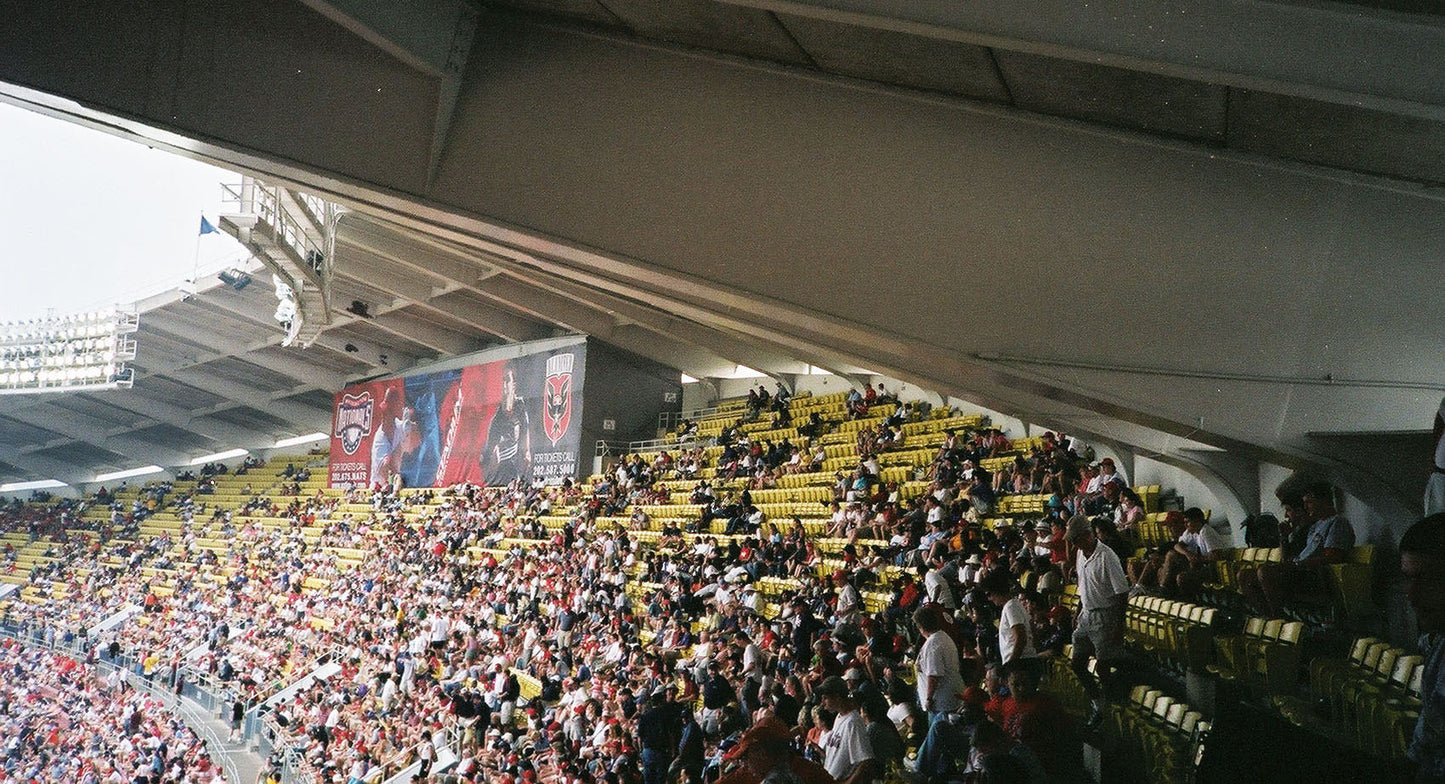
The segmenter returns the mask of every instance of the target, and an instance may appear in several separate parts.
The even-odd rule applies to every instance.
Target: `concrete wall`
[[[680,371],[596,340],[587,342],[587,367],[583,395],[582,441],[580,466],[588,466],[597,440],[621,443],[655,438],[660,412],[681,410],[683,395]],[[613,430],[604,430],[604,421],[610,419],[616,424]]]
[[[1134,461],[1135,475],[1128,478],[1132,485],[1159,484],[1163,493],[1172,491],[1185,508],[1196,506],[1209,511],[1211,525],[1234,546],[1243,545],[1243,531],[1235,524],[1239,519],[1230,519],[1240,513],[1236,510],[1232,516],[1231,510],[1238,505],[1234,499],[1221,496],[1220,492],[1210,487],[1196,474],[1167,463],[1145,456],[1135,456]]]

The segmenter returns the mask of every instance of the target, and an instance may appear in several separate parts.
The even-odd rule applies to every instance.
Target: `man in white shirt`
[[[1080,611],[1073,636],[1072,668],[1090,694],[1093,708],[1087,722],[1090,727],[1096,727],[1103,719],[1106,693],[1114,687],[1114,671],[1128,657],[1124,645],[1125,616],[1129,584],[1117,554],[1095,536],[1090,520],[1082,515],[1075,515],[1068,522],[1064,540],[1075,552],[1080,605]],[[1097,682],[1087,669],[1090,657],[1097,659]]]
[[[977,583],[982,573],[982,560],[977,552],[970,555],[959,570],[959,583],[967,589]]]
[[[842,570],[838,570],[832,576],[832,580],[837,590],[838,597],[834,606],[835,622],[840,623],[854,622],[858,613],[863,609],[863,602],[859,591],[848,578],[847,574]]]
[[[1101,488],[1103,484],[1110,482],[1117,482],[1122,486],[1127,485],[1127,479],[1117,468],[1112,458],[1108,457],[1104,457],[1099,462],[1099,480]]]
[[[914,612],[914,620],[925,639],[919,651],[915,666],[919,704],[930,717],[930,731],[933,724],[947,721],[947,715],[959,708],[959,696],[963,689],[958,650],[951,637],[942,630],[941,610],[935,605],[925,605]],[[919,751],[919,775],[926,778],[941,775],[945,770],[944,750],[936,732],[929,731]]]
[[[926,517],[926,521],[931,527],[944,520],[945,511],[942,506],[948,501],[941,500],[936,494],[926,498],[925,503]],[[945,492],[941,487],[939,492]]]
[[[1160,571],[1160,587],[1169,595],[1191,595],[1199,589],[1206,578],[1213,572],[1218,550],[1224,546],[1222,539],[1206,522],[1203,511],[1195,506],[1184,511],[1185,529],[1179,536],[1172,550],[1167,553],[1164,565]]]
[[[998,629],[999,646],[1001,661],[1006,667],[1020,661],[1032,659],[1037,656],[1029,615],[1022,600],[1014,589],[1014,581],[1010,573],[1004,568],[996,568],[983,579],[982,586],[990,601],[1002,609]]]
[[[451,629],[450,619],[440,609],[431,619],[430,643],[432,648],[439,650],[445,649]]]
[[[932,568],[925,574],[923,582],[926,594],[930,601],[939,605],[951,612],[957,607],[952,583],[957,574],[957,564],[946,563],[941,557],[933,560]]]
[[[817,690],[824,707],[836,714],[832,729],[824,736],[824,768],[840,784],[867,784],[883,774],[882,764],[876,758],[867,734],[867,723],[857,703],[852,697],[844,680],[836,675],[826,679]]]

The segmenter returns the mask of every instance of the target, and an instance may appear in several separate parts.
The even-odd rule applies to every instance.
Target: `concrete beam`
[[[469,353],[477,349],[480,344],[471,338],[426,322],[419,318],[403,313],[392,311],[375,316],[370,322],[380,328],[407,340],[431,348],[440,354],[453,356]]]
[[[236,357],[244,362],[276,372],[293,379],[324,390],[337,390],[346,384],[346,378],[343,374],[321,368],[296,356],[267,354],[251,351]]]
[[[294,390],[274,392],[226,380],[200,370],[181,370],[170,375],[177,381],[267,414],[302,428],[306,431],[328,429],[331,411],[304,406],[285,400]]]
[[[495,269],[474,257],[445,251],[435,245],[410,240],[405,229],[378,226],[373,219],[358,213],[352,212],[343,215],[338,221],[336,241],[342,250],[350,248],[383,258],[395,264],[404,266],[416,272],[452,281],[469,288],[474,286],[482,279],[495,273]]]
[[[785,16],[794,15],[1157,74],[1333,102],[1346,103],[1436,120],[1445,118],[1445,87],[1429,75],[1445,54],[1445,35],[1430,17],[1371,11],[1356,5],[1333,7],[1306,4],[1255,2],[1192,5],[1184,12],[1144,0],[1109,0],[1083,6],[1063,0],[1027,0],[1010,3],[959,3],[946,0],[883,2],[876,0],[719,0],[727,4],[763,9]],[[1342,58],[1318,41],[1347,39],[1358,56]]]
[[[552,331],[547,325],[528,318],[520,317],[500,308],[480,303],[453,298],[444,300],[433,300],[422,305],[426,308],[439,314],[460,320],[474,327],[511,342],[521,342],[548,337]]]
[[[52,479],[74,485],[91,481],[96,473],[93,467],[48,458],[30,454],[22,454],[12,449],[0,449],[0,460],[33,473],[29,475],[0,476],[1,481],[27,481],[35,479]]]
[[[48,430],[64,437],[58,441],[22,448],[20,452],[31,453],[77,442],[82,442],[121,455],[131,456],[139,460],[165,465],[187,460],[185,453],[150,441],[126,436],[136,427],[107,428],[88,417],[51,406],[48,410],[5,413],[6,417]]]
[[[349,281],[380,290],[411,303],[420,303],[428,301],[436,295],[457,289],[461,284],[446,282],[436,282],[399,267],[371,257],[361,264],[342,263],[335,268],[336,278],[342,281]],[[343,302],[341,298],[336,298],[335,303],[341,310],[350,305],[349,301]],[[367,302],[370,307],[381,303]]]

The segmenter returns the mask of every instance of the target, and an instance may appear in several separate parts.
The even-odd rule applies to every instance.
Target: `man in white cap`
[[[1080,610],[1073,636],[1072,668],[1090,694],[1093,708],[1087,722],[1091,728],[1102,722],[1107,689],[1112,687],[1114,668],[1128,657],[1124,647],[1125,617],[1129,584],[1117,553],[1096,538],[1090,519],[1082,515],[1075,515],[1068,522],[1064,540],[1075,553],[1080,604]],[[1088,662],[1091,656],[1097,660],[1098,682],[1088,672]]]

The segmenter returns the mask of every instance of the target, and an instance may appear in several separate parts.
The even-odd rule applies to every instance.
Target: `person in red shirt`
[[[1051,562],[1068,567],[1068,549],[1064,539],[1067,521],[1064,517],[1055,516],[1050,521],[1051,534],[1049,540],[1040,543],[1049,549]]]
[[[1076,775],[1082,773],[1082,743],[1077,733],[1074,721],[1054,696],[1038,691],[1039,675],[1034,662],[1022,661],[1009,667],[1008,680],[1011,696],[1004,702],[1002,726],[1009,735],[1031,750],[1037,756],[1052,780],[1073,780]]]
[[[1009,699],[1006,689],[1005,679],[1002,666],[996,663],[988,666],[985,678],[985,700],[983,710],[989,719],[1002,725]]]

